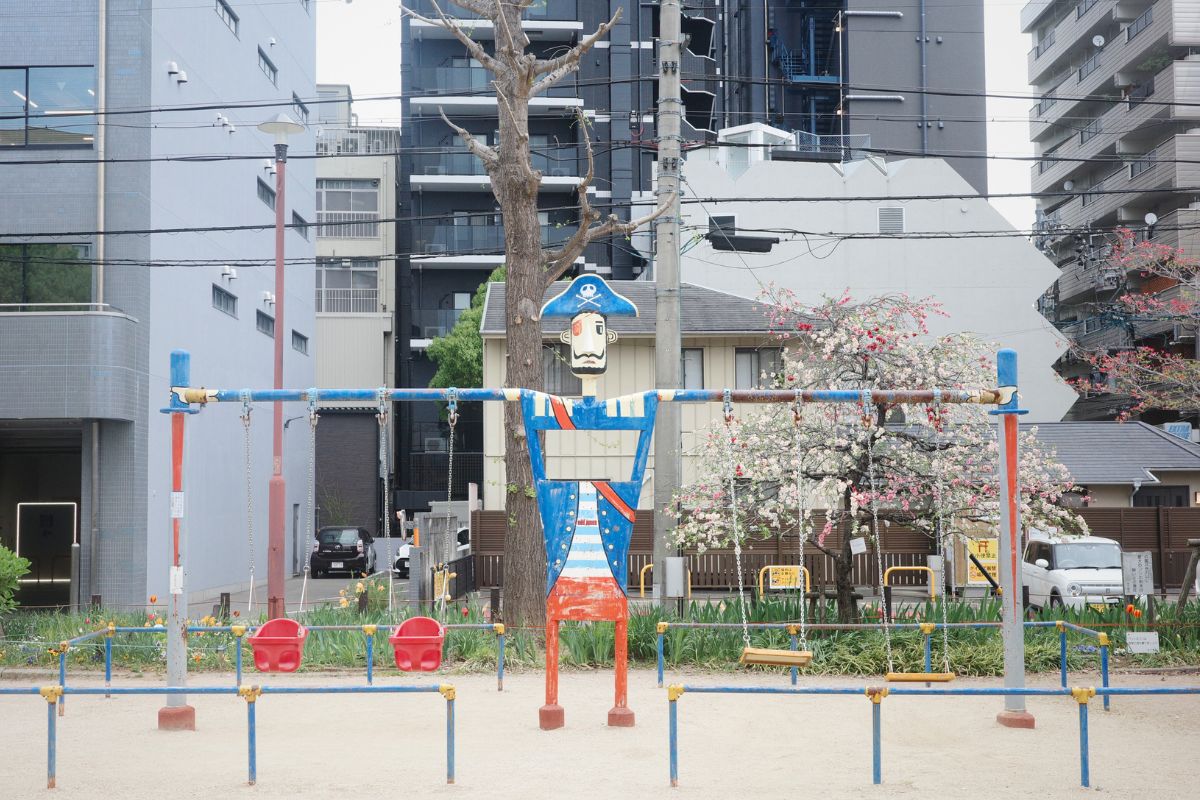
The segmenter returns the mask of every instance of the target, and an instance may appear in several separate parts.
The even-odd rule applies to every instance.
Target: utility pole
[[[657,196],[660,206],[666,197],[673,196],[670,209],[656,220],[655,270],[656,294],[656,386],[661,389],[679,389],[681,381],[680,283],[680,261],[679,257],[681,137],[682,104],[679,67],[681,58],[681,0],[660,0],[660,38],[658,42],[659,92],[656,127],[658,146]],[[665,559],[668,553],[667,536],[674,526],[674,520],[668,511],[675,491],[680,485],[682,468],[680,414],[676,403],[666,403],[659,406],[655,437],[654,482],[653,595],[657,603],[664,604]]]

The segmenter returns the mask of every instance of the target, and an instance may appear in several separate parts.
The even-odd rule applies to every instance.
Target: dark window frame
[[[240,38],[240,17],[233,9],[227,0],[215,0],[215,11],[218,16],[235,37]]]
[[[256,178],[257,184],[256,190],[258,198],[273,211],[276,209],[277,195],[275,190],[260,178]]]
[[[275,335],[275,318],[260,309],[256,310],[256,330],[261,333],[273,339]]]
[[[271,81],[273,85],[278,86],[278,67],[262,48],[258,46],[258,63],[260,72]]]
[[[309,353],[309,337],[306,336],[293,329],[292,332],[292,348],[298,352],[307,356]]]
[[[93,73],[93,84],[96,78],[97,69],[95,64],[29,64],[27,65],[0,65],[0,70],[20,70],[24,72],[23,100],[24,110],[22,116],[12,116],[12,120],[22,120],[23,144],[0,145],[0,152],[11,149],[94,149],[94,131],[92,135],[92,141],[71,143],[67,142],[57,143],[39,142],[29,143],[30,119],[39,119],[38,115],[30,115],[29,98],[30,71],[41,69],[91,69]],[[92,116],[95,124],[95,105],[93,104],[92,113],[76,115],[82,117]]]
[[[294,210],[292,210],[292,223],[293,229],[305,240],[309,240],[309,231],[311,224]]]
[[[212,284],[212,304],[214,308],[223,313],[236,319],[238,318],[237,307],[238,309],[238,296],[216,284]],[[218,303],[219,299],[230,301],[231,310]]]

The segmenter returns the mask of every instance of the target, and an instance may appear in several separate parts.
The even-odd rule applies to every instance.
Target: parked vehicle
[[[406,540],[398,551],[394,560],[393,571],[398,577],[407,578],[410,574],[410,568],[409,564],[410,558],[411,540]],[[461,557],[470,553],[470,530],[466,526],[458,529],[456,537],[456,557]]]
[[[1024,583],[1028,588],[1030,605],[1037,607],[1062,606],[1081,608],[1087,605],[1118,605],[1123,602],[1123,592],[1120,544],[1112,539],[1091,536],[1077,537],[1059,537],[1032,531],[1025,553],[1022,571]]]
[[[353,574],[374,573],[376,565],[376,559],[372,545],[373,539],[366,529],[359,527],[329,526],[318,530],[310,557],[310,568],[313,576],[319,578],[330,572],[347,572]]]

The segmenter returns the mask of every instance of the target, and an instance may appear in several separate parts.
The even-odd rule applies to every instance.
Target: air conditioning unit
[[[446,440],[439,437],[426,437],[424,440],[424,448],[425,452],[446,452],[448,448]]]
[[[1189,341],[1195,341],[1196,335],[1195,329],[1189,325],[1176,323],[1172,327],[1171,341],[1174,343]]]

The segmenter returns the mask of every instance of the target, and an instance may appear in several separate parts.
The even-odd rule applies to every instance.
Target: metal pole
[[[248,785],[255,786],[257,769],[256,766],[256,703],[254,698],[248,697],[247,702],[248,740]]]
[[[881,704],[879,700],[872,697],[872,778],[874,786],[881,784]]]
[[[1063,688],[1067,687],[1068,668],[1067,665],[1067,637],[1065,628],[1060,628],[1060,683]]]
[[[669,770],[670,784],[673,788],[678,786],[678,730],[677,703],[678,697],[682,692],[682,687],[671,686],[668,691],[669,705]]]
[[[1109,640],[1107,634],[1101,632],[1100,637],[1100,649],[1102,684],[1103,689],[1109,689]],[[1111,697],[1106,692],[1103,696],[1103,707],[1105,711],[1109,711]]]
[[[167,682],[170,686],[183,687],[187,685],[187,640],[186,621],[188,602],[182,558],[184,543],[183,521],[186,508],[183,478],[183,469],[185,421],[188,413],[194,412],[173,393],[166,411],[171,417],[171,461],[172,489],[170,498],[171,540],[171,559],[169,569],[169,611],[167,623]],[[184,694],[170,694],[164,707],[158,712],[158,726],[160,730],[195,730],[195,713]],[[190,380],[190,355],[187,351],[175,350],[170,355],[170,377],[172,386],[186,386]]]
[[[282,470],[283,448],[283,403],[278,401],[273,404],[272,445],[272,476],[269,483],[268,511],[268,619],[286,616],[284,561],[284,524],[286,497],[286,488]],[[285,332],[285,285],[284,252],[285,175],[288,145],[281,135],[275,144],[276,187],[275,210],[275,320],[273,389],[283,388],[283,344]]]
[[[659,85],[659,105],[656,125],[658,136],[658,176],[656,192],[660,204],[670,197],[670,209],[656,220],[655,265],[654,269],[656,305],[655,373],[657,386],[667,389],[681,389],[680,276],[679,231],[680,215],[681,124],[683,111],[680,82],[681,42],[681,9],[679,0],[660,0],[660,38],[658,43]],[[652,562],[657,565],[665,564],[668,534],[675,526],[670,512],[674,492],[679,488],[682,469],[680,412],[672,402],[659,405],[654,442],[654,532]],[[664,589],[665,570],[653,570],[653,598],[656,603],[665,604]]]
[[[1019,561],[1021,554],[1021,531],[1018,468],[1018,416],[1027,413],[1019,408],[1017,354],[1012,349],[1001,349],[997,355],[998,387],[1004,401],[991,414],[999,416],[1000,499],[999,566],[1002,599],[1001,608],[1001,622],[1004,650],[1005,689],[1025,688],[1024,635],[1021,580]],[[1012,694],[1005,696],[1004,709],[997,717],[999,723],[1008,727],[1033,728],[1035,723],[1033,715],[1027,712],[1024,695]]]
[[[505,655],[506,647],[506,637],[504,625],[498,622],[495,627],[497,634],[497,657],[498,661],[497,666],[497,691],[503,691]]]
[[[932,670],[932,642],[930,633],[925,633],[924,638],[924,663],[925,671],[928,675]]]
[[[372,633],[366,634],[366,659],[367,681],[368,685],[373,685],[373,661],[374,637]]]
[[[447,784],[455,784],[455,692],[452,686],[448,692],[443,689],[443,693],[446,698],[447,730],[446,746],[447,750]]]
[[[66,687],[66,655],[68,646],[65,641],[60,645],[61,649],[59,655],[59,685],[64,688]],[[57,700],[58,712],[58,716],[64,716],[65,712],[65,692],[59,695]]]
[[[1080,765],[1081,786],[1087,789],[1090,785],[1089,761],[1088,712],[1088,702],[1095,693],[1094,689],[1076,688],[1071,691],[1078,703],[1079,709],[1079,731]]]
[[[56,716],[55,707],[56,703],[54,697],[47,697],[48,725],[47,770],[47,789],[56,789]]]
[[[789,631],[790,635],[790,649],[793,651],[798,651],[799,645],[798,635],[796,633]],[[790,668],[790,677],[791,685],[795,686],[798,682],[798,668],[794,666]]]
[[[664,646],[665,632],[662,627],[664,623],[660,623],[657,635],[656,646],[657,672],[657,685],[660,689],[663,685],[664,669]]]
[[[112,668],[112,640],[113,634],[111,630],[107,632],[105,640],[105,685],[106,689],[111,688]],[[111,694],[106,694],[106,698],[111,697]]]

